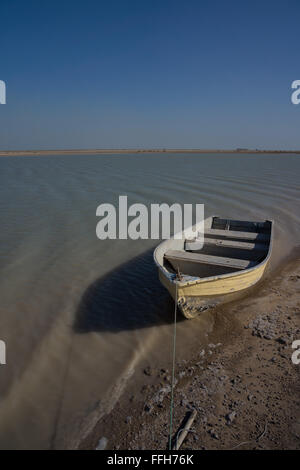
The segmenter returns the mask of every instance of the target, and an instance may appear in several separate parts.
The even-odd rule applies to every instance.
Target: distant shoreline
[[[40,150],[4,150],[0,151],[0,156],[18,156],[51,155],[85,155],[108,154],[124,154],[155,153],[181,153],[202,154],[206,154],[208,153],[213,154],[217,153],[226,154],[232,153],[243,154],[300,154],[300,150],[269,150],[247,149],[175,149],[161,148],[163,149],[84,149]]]

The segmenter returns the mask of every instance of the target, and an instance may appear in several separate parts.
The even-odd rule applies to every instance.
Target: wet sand
[[[279,266],[276,271],[267,275],[263,282],[244,299],[215,310],[213,331],[207,334],[207,343],[196,348],[190,356],[176,364],[176,386],[174,392],[174,417],[173,438],[187,414],[193,409],[197,409],[197,416],[181,449],[300,449],[300,366],[292,363],[292,342],[300,338],[300,250],[296,249],[284,266]],[[85,449],[95,449],[101,437],[105,436],[108,440],[107,449],[166,449],[168,445],[170,410],[171,370],[164,368],[153,368],[145,363],[130,379],[126,390],[112,410],[98,422],[94,416],[94,426],[75,447]]]

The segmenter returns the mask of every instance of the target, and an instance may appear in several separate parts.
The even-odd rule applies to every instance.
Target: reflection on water
[[[173,302],[158,281],[156,269],[152,262],[152,252],[155,242],[150,240],[131,240],[101,241],[96,238],[96,207],[103,202],[118,204],[118,195],[128,195],[128,205],[137,202],[148,205],[152,203],[205,203],[205,216],[213,214],[232,218],[259,219],[273,218],[276,222],[272,267],[276,267],[298,243],[300,223],[300,158],[296,155],[171,155],[165,154],[29,157],[0,158],[1,264],[0,270],[1,284],[0,339],[5,340],[7,347],[7,364],[0,367],[0,447],[5,448],[63,448],[82,431],[82,423],[96,410],[97,415],[113,402],[126,384],[126,377],[146,358],[155,365],[167,360],[171,349]],[[204,339],[204,333],[213,327],[213,319],[208,314],[192,322],[181,321],[178,326],[178,355],[184,357],[190,349]]]

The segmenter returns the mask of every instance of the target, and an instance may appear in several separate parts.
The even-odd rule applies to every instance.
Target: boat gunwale
[[[156,247],[153,253],[153,257],[156,265],[171,284],[176,284],[180,287],[182,287],[200,284],[206,282],[212,282],[220,279],[224,279],[233,277],[238,276],[242,276],[246,273],[250,273],[267,264],[271,256],[272,247],[273,243],[273,233],[274,219],[266,219],[263,223],[269,222],[271,223],[270,234],[270,238],[268,252],[264,260],[263,260],[254,266],[247,268],[243,270],[235,271],[231,273],[227,273],[214,276],[209,276],[202,278],[197,278],[192,280],[184,281],[179,281],[176,277],[172,278],[168,271],[157,261],[156,253],[159,247],[163,244],[170,240],[174,239],[174,235],[169,239],[162,242]],[[212,214],[211,218],[218,217],[218,216]],[[244,221],[247,222],[252,222],[250,221]],[[205,237],[205,230],[204,235]]]

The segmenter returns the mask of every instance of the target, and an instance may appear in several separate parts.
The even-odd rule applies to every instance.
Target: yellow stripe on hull
[[[221,298],[223,301],[223,296],[241,291],[252,286],[260,280],[263,275],[267,265],[267,261],[252,269],[233,275],[219,278],[217,277],[209,279],[198,280],[185,283],[178,283],[177,292],[177,298],[182,311],[187,318],[191,318],[195,316],[195,314],[189,314],[187,309],[181,307],[185,302],[190,303],[198,302],[198,304],[201,308],[201,305],[206,309],[220,302]],[[159,270],[159,276],[162,283],[168,290],[175,301],[176,290],[174,282],[172,282]],[[210,302],[219,299],[216,303]]]

